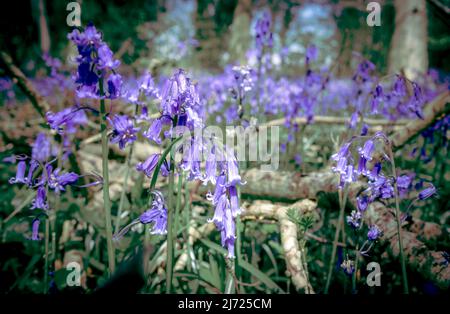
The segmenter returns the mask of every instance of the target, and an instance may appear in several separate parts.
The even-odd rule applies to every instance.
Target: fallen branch
[[[339,124],[349,124],[349,117],[320,116],[314,116],[313,121],[310,123],[306,117],[298,117],[291,120],[290,119],[290,123],[294,123],[300,125],[304,125],[309,123],[316,124],[332,124],[330,125]],[[411,122],[413,120],[405,119],[401,119],[394,121],[389,120],[385,119],[375,119],[365,118],[363,123],[373,126],[393,126],[395,125],[400,126],[405,125]],[[285,125],[287,119],[283,118],[279,118],[281,119],[276,119],[263,124],[261,125],[266,127],[275,126],[280,126]]]
[[[399,149],[422,131],[431,125],[440,117],[449,113],[450,111],[450,91],[447,91],[436,97],[433,101],[426,105],[423,113],[424,119],[419,119],[412,121],[407,124],[401,129],[394,133],[391,138],[395,149]]]
[[[438,251],[430,251],[423,242],[417,239],[417,234],[403,230],[402,232],[405,257],[410,268],[418,270],[425,278],[430,280],[441,288],[447,290],[450,285],[450,268],[444,252]],[[398,241],[395,220],[392,214],[386,208],[383,204],[377,203],[373,203],[369,207],[366,213],[365,218],[369,223],[378,225],[383,230],[384,236],[379,240],[382,242],[388,242],[388,252],[392,257],[397,258],[399,254]]]

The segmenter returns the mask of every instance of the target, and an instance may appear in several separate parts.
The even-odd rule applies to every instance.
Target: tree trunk
[[[394,35],[391,44],[389,59],[389,73],[396,73],[402,72],[408,79],[415,80],[418,76],[427,72],[428,66],[427,35],[427,16],[425,0],[411,0],[407,1],[395,0],[394,4],[396,12]]]

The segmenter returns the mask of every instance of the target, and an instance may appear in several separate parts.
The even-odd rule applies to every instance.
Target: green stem
[[[166,293],[171,293],[172,288],[173,266],[173,255],[174,251],[173,248],[174,244],[173,223],[173,218],[174,210],[173,206],[174,204],[173,200],[174,186],[174,159],[171,153],[170,163],[169,186],[168,207],[167,230],[168,234],[167,235],[167,251],[166,274]]]
[[[407,280],[406,262],[405,260],[402,239],[402,232],[401,227],[399,197],[397,181],[396,169],[394,156],[392,148],[392,144],[389,142],[387,146],[392,168],[392,174],[394,181],[395,205],[396,205],[395,209],[395,213],[397,225],[397,231],[399,247],[399,252],[402,271],[402,275],[403,285],[404,294],[409,294],[408,279]]]
[[[225,294],[231,294],[235,292],[235,282],[233,274],[234,272],[234,263],[230,260],[227,258],[226,262],[228,266],[228,277],[226,283],[225,290]]]
[[[44,282],[43,293],[46,294],[48,293],[48,279],[49,259],[49,238],[50,228],[49,219],[47,218],[45,222],[45,251],[44,260],[45,258],[44,267]]]
[[[115,222],[115,229],[114,229],[117,234],[118,230],[119,232],[121,215],[122,213],[125,200],[127,188],[130,172],[131,166],[131,162],[134,145],[134,142],[130,144],[130,146],[129,151],[127,156],[126,165],[126,171],[121,193],[118,210]]]
[[[119,232],[120,225],[120,221],[123,208],[126,195],[127,188],[129,176],[130,175],[131,163],[132,155],[133,153],[134,143],[133,141],[130,145],[130,146],[126,161],[126,171],[120,198],[118,212],[116,218],[115,225],[115,229],[114,229],[116,233]],[[136,116],[138,113],[138,105],[136,105],[134,115]]]
[[[359,255],[359,244],[357,244],[356,248],[356,252],[354,268],[354,272],[352,276],[352,293],[355,294],[356,294],[357,273],[358,269]]]
[[[339,190],[339,199],[340,209],[339,216],[335,233],[331,257],[328,270],[327,277],[326,285],[324,290],[324,294],[328,294],[329,288],[330,287],[333,270],[337,248],[337,246],[339,239],[339,234],[341,230],[341,227],[343,223],[345,205],[346,201],[346,196],[347,194],[345,188]]]
[[[191,220],[190,215],[190,195],[188,187],[188,182],[189,181],[185,180],[185,192],[184,199],[185,203],[184,210],[186,228],[185,229],[185,238],[187,251],[188,259],[188,270],[190,270],[191,264],[191,257],[190,253],[191,247],[189,239],[189,232]]]
[[[103,189],[104,208],[107,246],[108,257],[109,273],[112,274],[115,269],[115,257],[114,248],[112,240],[112,232],[111,209],[111,205],[109,191],[109,180],[108,157],[109,151],[107,133],[107,128],[106,121],[107,117],[105,104],[105,100],[102,98],[100,101],[101,125],[102,160]],[[103,83],[100,79],[100,94],[103,95]]]
[[[181,208],[182,191],[183,185],[183,174],[180,173],[178,178],[177,191],[176,205],[175,214],[175,219],[174,217],[175,223],[175,229],[178,234],[179,228],[179,220]]]
[[[175,142],[182,137],[175,140],[172,138],[171,146],[170,144],[169,148],[165,150],[166,156],[169,151],[170,153],[170,161],[169,184],[168,206],[167,229],[167,250],[166,273],[166,293],[172,293],[173,264],[174,244],[173,222],[174,210],[174,184],[175,166],[174,153],[172,149]],[[173,128],[177,127],[178,117],[176,116],[173,122]],[[165,159],[165,156],[162,156],[158,163]],[[155,176],[153,176],[152,181],[153,181]]]

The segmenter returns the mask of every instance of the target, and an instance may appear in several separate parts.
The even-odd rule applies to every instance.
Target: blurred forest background
[[[414,55],[423,62],[422,69],[433,68],[447,74],[450,70],[450,34],[449,30],[450,2],[446,0],[377,1],[381,6],[381,27],[369,27],[366,22],[368,1],[349,0],[341,1],[301,1],[203,0],[193,1],[171,0],[165,1],[85,0],[80,2],[82,10],[81,17],[82,25],[92,21],[109,41],[112,49],[125,64],[132,66],[160,66],[169,62],[171,66],[189,67],[190,70],[218,72],[227,64],[237,62],[246,63],[249,57],[247,53],[252,47],[252,29],[257,18],[266,8],[271,10],[274,36],[274,58],[283,60],[283,52],[297,53],[301,56],[310,43],[314,43],[320,51],[318,63],[327,66],[338,64],[335,70],[338,76],[348,76],[354,67],[352,53],[356,51],[375,64],[380,73],[393,72],[401,67],[401,54]],[[20,67],[30,75],[40,69],[41,56],[45,51],[55,56],[67,55],[67,35],[71,28],[66,23],[68,1],[22,0],[9,3],[1,12],[0,21],[1,29],[0,44],[3,50],[10,54]],[[297,63],[287,61],[293,76],[301,71],[302,62]],[[394,40],[397,31],[398,40]],[[391,50],[403,50],[397,53]]]

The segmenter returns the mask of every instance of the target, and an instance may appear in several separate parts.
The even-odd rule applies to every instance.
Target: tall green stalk
[[[175,205],[174,198],[174,185],[175,165],[174,154],[172,148],[175,141],[172,137],[172,141],[169,149],[170,155],[170,162],[169,185],[168,206],[167,227],[167,249],[166,272],[166,293],[172,293],[173,264],[174,244],[173,219],[175,209],[174,206]],[[173,122],[173,128],[177,127],[178,119],[176,116]]]
[[[352,293],[355,294],[356,294],[357,278],[358,267],[359,261],[359,244],[357,244],[356,248],[354,270],[354,272],[352,276]]]
[[[109,149],[108,145],[107,130],[107,126],[106,122],[107,118],[105,103],[105,101],[102,97],[100,101],[101,125],[101,132],[102,154],[102,164],[103,186],[103,195],[104,207],[105,221],[106,233],[107,245],[108,259],[109,273],[112,274],[115,269],[115,255],[114,248],[112,240],[112,232],[111,209],[111,204],[109,192],[109,180],[108,157]],[[100,94],[103,95],[104,94],[103,87],[103,83],[100,79]]]
[[[333,243],[332,253],[328,269],[326,285],[324,290],[324,294],[328,294],[329,289],[331,282],[332,274],[335,260],[335,256],[337,251],[337,246],[339,239],[339,234],[341,230],[341,226],[343,225],[344,212],[347,195],[347,190],[344,188],[339,190],[339,200],[340,208],[339,217],[337,223],[334,240]]]
[[[402,239],[402,235],[400,215],[399,196],[398,190],[396,169],[394,156],[392,148],[392,144],[389,142],[387,146],[390,160],[392,168],[392,175],[394,179],[394,184],[395,202],[396,206],[395,209],[395,213],[397,225],[397,231],[399,247],[399,252],[402,271],[403,290],[405,294],[409,294],[408,279],[407,280],[406,262],[405,260]]]
[[[45,221],[45,243],[44,270],[44,282],[43,293],[46,294],[48,293],[48,279],[49,259],[49,251],[50,225],[48,217],[47,217]]]
[[[116,234],[119,230],[120,226],[120,221],[125,201],[126,193],[130,172],[131,165],[131,161],[133,150],[134,143],[131,143],[129,149],[126,162],[126,171],[122,188],[119,204],[118,210],[115,222],[115,230]]]
[[[118,230],[119,232],[121,215],[122,213],[125,200],[128,182],[129,177],[130,173],[131,165],[132,154],[133,154],[134,143],[133,141],[130,145],[126,161],[126,171],[121,193],[118,210],[115,223],[115,229],[114,229],[117,234]],[[136,105],[134,115],[136,116],[138,112],[138,105]]]

